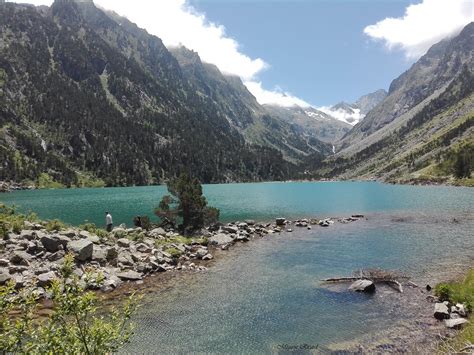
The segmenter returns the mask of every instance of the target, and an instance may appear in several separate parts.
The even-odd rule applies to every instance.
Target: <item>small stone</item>
[[[0,267],[8,267],[9,265],[9,261],[6,259],[0,259]]]
[[[116,275],[119,277],[119,278],[125,281],[134,281],[141,280],[142,278],[141,274],[135,271],[130,270],[130,271],[123,272]]]
[[[209,253],[207,254],[203,257],[202,256],[202,260],[212,260],[213,258],[212,254]]]

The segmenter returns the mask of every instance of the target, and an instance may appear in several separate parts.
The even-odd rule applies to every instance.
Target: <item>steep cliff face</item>
[[[381,177],[394,181],[415,179],[424,176],[447,176],[453,173],[453,168],[447,168],[451,159],[457,155],[461,156],[466,149],[470,151],[473,140],[474,105],[474,23],[471,23],[457,36],[434,45],[411,69],[392,82],[388,97],[368,114],[366,118],[344,137],[338,151],[337,159],[327,163],[324,172],[330,176],[351,177]],[[466,160],[466,164],[472,168],[472,158]]]
[[[371,140],[365,141],[365,139],[376,133],[392,122],[396,122],[400,118],[407,118],[411,117],[432,100],[440,95],[454,79],[460,76],[465,67],[472,73],[474,64],[474,23],[470,23],[454,38],[446,39],[435,45],[418,61],[406,72],[392,82],[387,97],[368,114],[341,142],[341,149],[348,148],[349,152],[369,144]]]
[[[85,181],[100,179],[109,185],[127,185],[155,183],[188,169],[204,182],[284,179],[289,176],[291,167],[279,151],[262,145],[249,144],[234,124],[230,123],[222,107],[211,98],[196,91],[176,59],[157,37],[151,36],[128,21],[111,16],[96,8],[92,2],[58,0],[49,8],[5,3],[0,5],[0,27],[2,35],[0,42],[0,149],[1,162],[0,179],[35,180],[41,173],[46,173],[54,179],[67,185],[80,185]]]

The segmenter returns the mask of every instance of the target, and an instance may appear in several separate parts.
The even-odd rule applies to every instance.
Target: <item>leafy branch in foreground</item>
[[[74,266],[73,256],[67,255],[60,271],[60,278],[54,281],[48,289],[53,305],[51,314],[46,318],[37,317],[38,303],[38,296],[32,288],[25,288],[17,292],[12,282],[0,288],[0,353],[40,354],[62,354],[66,353],[77,354],[103,354],[116,352],[122,346],[128,342],[133,333],[134,326],[129,320],[137,308],[139,298],[133,294],[129,297],[121,310],[114,309],[107,315],[97,307],[97,296],[92,292],[86,292],[77,275],[73,274]],[[88,281],[98,283],[102,281],[102,277],[90,273]]]

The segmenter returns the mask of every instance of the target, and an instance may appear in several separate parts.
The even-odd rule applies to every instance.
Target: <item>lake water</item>
[[[372,182],[335,182],[309,183],[268,183],[205,185],[204,192],[210,204],[221,209],[221,220],[230,221],[248,219],[269,220],[279,216],[289,217],[303,217],[324,216],[389,211],[404,211],[443,212],[470,211],[474,203],[474,189],[468,188],[389,185]],[[130,226],[135,215],[146,215],[153,216],[153,211],[166,191],[164,186],[144,187],[22,191],[0,195],[0,201],[18,206],[20,210],[26,212],[31,210],[37,213],[41,218],[50,219],[58,218],[66,222],[76,225],[89,221],[101,226],[105,223],[104,212],[109,211],[113,214],[115,224],[125,223]]]
[[[401,311],[399,301],[380,289],[374,296],[352,293],[343,288],[326,287],[319,280],[324,278],[351,274],[354,270],[370,267],[400,270],[422,284],[440,273],[450,273],[460,264],[471,264],[474,241],[474,188],[398,186],[360,182],[333,182],[327,183],[277,183],[220,185],[204,186],[210,204],[220,208],[224,220],[241,220],[247,218],[267,220],[277,217],[306,217],[343,216],[362,212],[367,218],[351,224],[336,224],[328,228],[317,227],[310,231],[298,229],[294,232],[271,236],[232,248],[205,273],[198,273],[166,290],[148,293],[137,316],[138,327],[132,343],[125,351],[143,353],[278,353],[284,346],[317,346],[322,348],[335,343],[354,340],[366,334],[406,322],[411,315]],[[74,225],[87,220],[101,224],[104,210],[111,210],[117,223],[129,223],[136,214],[150,214],[165,191],[162,187],[39,191],[24,191],[0,196],[3,202],[17,205],[23,210],[33,209],[43,218],[60,218]]]

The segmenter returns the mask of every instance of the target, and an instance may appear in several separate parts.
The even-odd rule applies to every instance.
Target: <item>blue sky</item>
[[[363,31],[366,26],[373,24],[387,17],[401,17],[410,1],[283,1],[224,1],[194,0],[190,3],[199,11],[205,13],[210,21],[225,25],[227,35],[237,40],[241,46],[242,51],[251,57],[260,57],[269,63],[270,67],[259,74],[259,79],[269,88],[281,87],[282,91],[287,91],[316,106],[326,105],[342,101],[352,102],[362,95],[382,88],[388,90],[390,82],[411,66],[414,59],[407,59],[401,50],[389,51],[384,45],[369,38]]]

